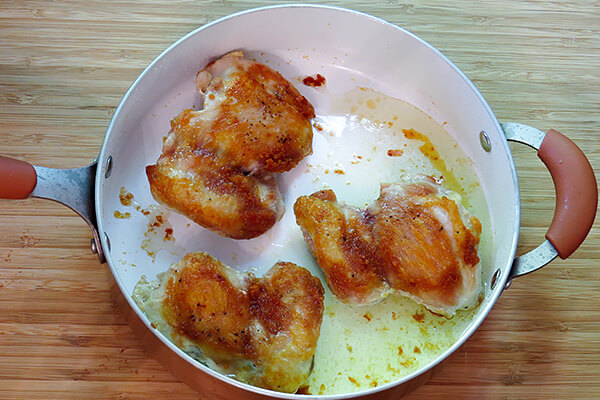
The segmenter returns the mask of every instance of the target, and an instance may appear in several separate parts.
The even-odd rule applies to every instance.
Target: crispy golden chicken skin
[[[460,205],[460,199],[458,195],[438,185],[432,180],[423,180],[402,185],[382,185],[380,197],[366,211],[374,217],[373,229],[374,239],[378,244],[383,266],[385,279],[393,289],[418,300],[433,310],[453,315],[455,310],[472,304],[476,301],[481,290],[480,263],[478,248],[481,231],[481,224],[477,218],[468,214]]]
[[[171,275],[166,282],[163,304],[163,314],[168,324],[193,341],[204,354],[226,371],[253,385],[284,392],[295,392],[309,375],[322,321],[324,290],[318,278],[312,276],[307,270],[292,263],[278,262],[263,278],[257,278],[252,275],[238,272],[205,253],[190,253],[171,269]]]
[[[373,303],[385,297],[391,290],[414,299],[435,312],[453,315],[457,309],[470,306],[476,301],[481,291],[480,264],[478,249],[481,227],[479,220],[469,214],[460,204],[460,196],[439,185],[430,177],[420,176],[402,183],[382,184],[379,198],[364,210],[338,204],[332,191],[325,196],[321,193],[300,197],[294,207],[296,218],[319,265],[326,275],[328,284],[334,294],[344,301],[354,303]],[[337,279],[341,275],[347,279]]]
[[[246,239],[259,236],[274,225],[284,212],[284,206],[278,188],[273,177],[258,178],[246,176],[240,171],[222,163],[208,152],[196,152],[186,147],[174,148],[172,152],[168,150],[165,142],[165,149],[157,164],[146,167],[147,175],[154,198],[161,203],[167,205],[192,219],[196,223],[224,236],[236,239]]]
[[[303,158],[312,152],[312,133],[311,119],[315,116],[313,106],[299,93],[300,92],[277,72],[262,64],[244,59],[241,52],[233,52],[209,64],[197,77],[197,89],[205,94],[204,110],[196,112],[189,111],[193,116],[192,122],[180,131],[184,135],[188,135],[202,147],[219,156],[227,164],[253,175],[263,175],[285,172],[292,168]]]
[[[156,164],[145,167],[152,194],[157,201],[174,209],[201,225],[221,235],[237,239],[250,239],[269,230],[283,214],[284,206],[273,175],[290,170],[303,158],[312,152],[312,131],[311,120],[314,116],[314,109],[306,99],[286,80],[277,72],[262,64],[245,59],[241,52],[233,52],[211,63],[197,75],[196,86],[204,98],[204,107],[201,111],[185,110],[171,121],[171,129],[164,143],[162,153]]]
[[[334,294],[344,302],[356,304],[377,302],[389,292],[389,287],[384,279],[382,263],[373,239],[369,223],[362,212],[357,208],[339,204],[333,190],[324,190],[311,195],[298,198],[294,206],[294,210],[298,224],[301,226],[305,239],[312,253],[325,273],[328,285]]]

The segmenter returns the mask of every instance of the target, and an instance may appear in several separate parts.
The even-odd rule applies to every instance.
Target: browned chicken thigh
[[[373,230],[374,240],[378,243],[385,279],[393,289],[422,303],[432,310],[451,315],[458,309],[471,305],[476,301],[481,291],[481,272],[478,248],[481,231],[481,224],[477,218],[470,215],[460,204],[460,196],[442,187],[426,176],[411,182],[403,184],[382,185],[380,196],[366,211],[374,217]]]
[[[477,252],[481,230],[481,225],[478,219],[470,215],[460,204],[460,196],[439,185],[430,177],[418,176],[401,183],[381,185],[380,197],[368,207],[362,210],[338,204],[332,191],[325,197],[319,191],[311,196],[300,197],[294,207],[297,222],[303,230],[308,244],[325,274],[332,292],[344,302],[373,304],[392,291],[412,298],[435,312],[451,315],[458,309],[470,306],[476,301],[481,291],[480,262]],[[342,275],[347,279],[337,279]]]
[[[286,80],[277,72],[262,64],[245,59],[241,52],[232,52],[211,63],[197,75],[197,88],[204,97],[204,107],[201,111],[185,110],[171,122],[171,130],[163,145],[163,152],[156,164],[146,168],[152,194],[156,200],[176,210],[199,224],[224,236],[239,239],[253,238],[267,231],[283,215],[284,207],[273,175],[291,169],[303,158],[312,152],[312,128],[310,120],[314,117],[314,109],[306,99]]]
[[[250,274],[241,273],[223,264],[206,253],[190,253],[169,270],[163,303],[163,314],[167,323],[188,338],[223,370],[250,384],[278,391],[295,392],[309,375],[322,321],[324,290],[318,278],[312,276],[307,270],[292,263],[278,262],[263,278],[257,278]]]
[[[171,135],[165,142],[162,156],[157,164],[145,167],[154,199],[185,215],[200,225],[210,229],[219,234],[236,239],[246,239],[258,236],[274,225],[283,213],[284,207],[278,188],[273,177],[260,178],[245,176],[242,172],[222,163],[208,152],[197,152],[184,146],[169,148]]]
[[[381,260],[368,222],[363,213],[360,209],[338,203],[333,190],[324,190],[311,195],[298,198],[294,206],[296,218],[303,231],[305,240],[318,263],[325,273],[328,285],[335,296],[348,303],[358,304],[365,303],[369,304],[376,302],[386,296],[389,291],[389,287],[384,278]]]
[[[284,172],[292,168],[303,158],[312,152],[312,130],[311,119],[315,116],[313,107],[294,87],[277,72],[262,64],[245,59],[240,52],[233,52],[209,64],[197,77],[197,89],[205,95],[204,110],[195,112],[191,111],[192,119],[187,127],[182,130],[182,134],[189,135],[197,145],[214,153],[227,164],[252,175],[265,175]]]

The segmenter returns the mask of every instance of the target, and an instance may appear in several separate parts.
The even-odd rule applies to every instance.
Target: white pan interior
[[[162,139],[169,131],[171,119],[184,109],[199,106],[201,102],[194,85],[195,74],[214,58],[234,50],[243,50],[245,54],[276,69],[292,82],[314,104],[317,114],[327,114],[331,94],[341,94],[362,85],[410,103],[424,111],[445,128],[473,161],[489,207],[490,223],[494,239],[484,270],[484,279],[488,284],[498,267],[501,271],[497,288],[488,294],[478,313],[483,318],[495,301],[506,279],[515,250],[519,219],[519,195],[511,156],[496,119],[472,84],[447,60],[432,48],[406,31],[364,14],[326,7],[287,6],[252,10],[205,26],[182,39],[156,59],[133,85],[119,107],[108,130],[99,161],[96,197],[98,221],[103,247],[116,280],[127,298],[131,296],[134,286],[142,275],[152,278],[189,251],[207,251],[225,263],[241,269],[253,267],[258,275],[280,259],[296,262],[318,273],[316,265],[306,265],[308,252],[290,253],[287,249],[291,241],[301,240],[300,232],[294,221],[292,207],[297,196],[313,192],[312,180],[302,181],[303,168],[299,168],[278,179],[286,205],[286,215],[272,230],[257,239],[242,242],[223,238],[196,225],[182,216],[160,209],[173,229],[175,241],[161,242],[164,249],[156,252],[154,260],[142,247],[148,227],[148,218],[131,207],[124,207],[118,198],[122,186],[134,196],[134,201],[145,209],[156,202],[151,197],[144,167],[156,162],[162,147]],[[296,78],[317,73],[327,77],[326,91],[303,86]],[[480,145],[479,134],[483,129],[490,136],[492,151],[486,153]],[[459,345],[477,326],[481,318],[477,319],[450,351]],[[127,219],[114,218],[115,210],[131,213]],[[113,159],[109,177],[105,177],[109,156]],[[320,153],[319,142],[314,140],[315,154]],[[349,155],[338,154],[343,162]],[[157,242],[149,246],[157,251]]]

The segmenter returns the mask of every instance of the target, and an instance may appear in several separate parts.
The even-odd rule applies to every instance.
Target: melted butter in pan
[[[396,296],[390,296],[378,304],[367,306],[352,306],[341,303],[328,291],[326,295],[326,304],[320,338],[317,346],[313,371],[306,383],[309,394],[335,394],[362,391],[388,383],[407,375],[427,365],[440,354],[454,344],[461,334],[469,325],[478,308],[459,312],[451,319],[431,313],[424,307],[407,298]]]

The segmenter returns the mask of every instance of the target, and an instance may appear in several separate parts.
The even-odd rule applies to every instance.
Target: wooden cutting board
[[[48,201],[33,199],[21,201],[0,201],[0,399],[137,399],[160,398],[199,399],[199,395],[177,380],[158,363],[148,357],[111,302],[105,269],[89,251],[90,232],[84,222],[68,209]],[[3,0],[0,6],[0,153],[47,167],[74,167],[86,165],[98,154],[106,127],[124,92],[147,64],[172,42],[200,25],[236,11],[272,3],[253,1],[41,1]],[[597,170],[600,166],[600,4],[595,0],[576,1],[500,0],[492,2],[391,0],[367,2],[325,1],[377,15],[410,30],[438,48],[462,69],[482,92],[500,120],[527,123],[542,129],[555,128],[567,134],[584,150]],[[523,399],[600,398],[600,235],[596,226],[583,246],[568,260],[555,262],[534,274],[518,279],[502,297],[481,327],[429,383],[416,391],[409,399]],[[514,150],[522,189],[523,215],[519,253],[541,242],[555,206],[551,178],[531,150],[515,145]]]

